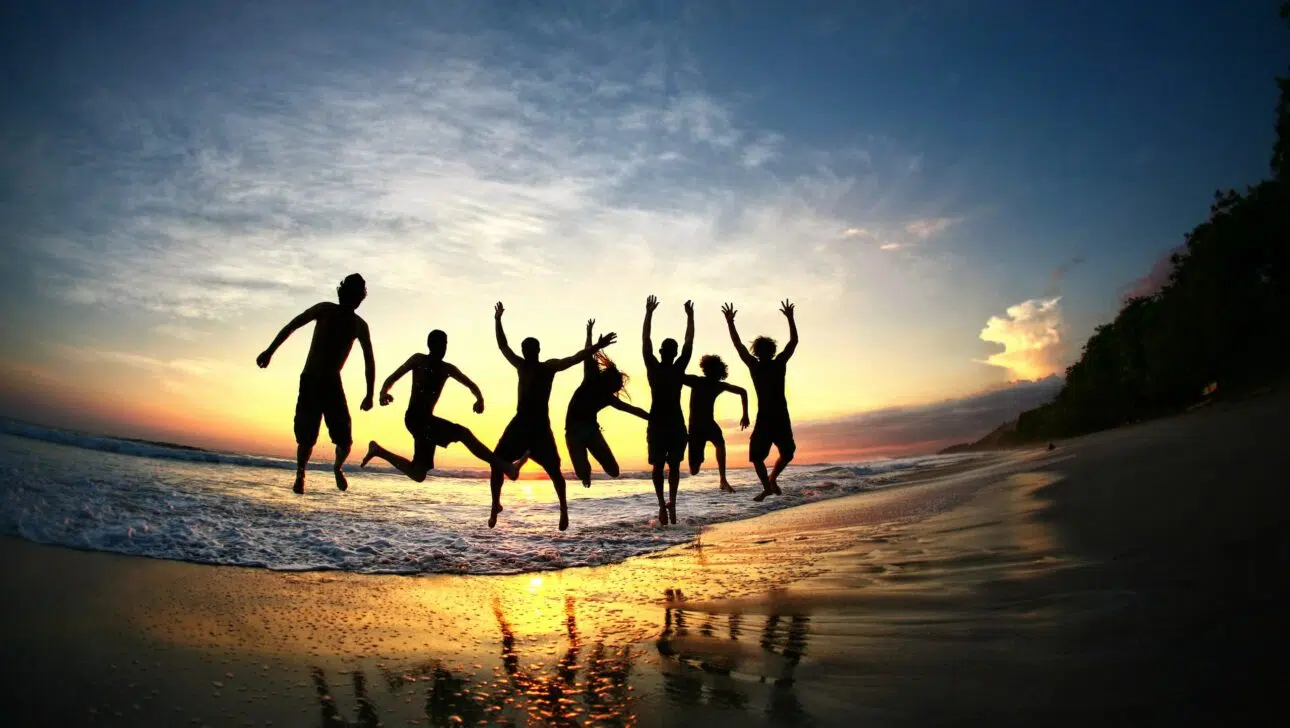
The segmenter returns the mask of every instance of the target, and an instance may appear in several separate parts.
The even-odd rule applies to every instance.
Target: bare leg
[[[370,441],[367,453],[362,461],[364,467],[372,458],[379,457],[385,460],[408,477],[417,482],[424,482],[429,469],[422,465],[408,460],[384,448],[374,441]]]
[[[620,467],[612,451],[602,437],[588,444],[587,449],[591,456],[595,458],[605,473],[612,478],[618,478],[620,475]]]
[[[513,481],[518,477],[519,466],[515,463],[508,462],[497,459],[492,451],[480,441],[474,434],[467,430],[461,440],[462,444],[477,458],[489,464],[496,469],[500,469],[506,477]]]
[[[566,444],[573,469],[578,478],[586,488],[591,487],[591,467],[587,455],[587,447],[579,441],[571,437],[566,436]]]
[[[664,466],[661,462],[653,466],[652,478],[659,504],[659,521],[660,525],[667,525],[669,520],[664,493]]]
[[[567,530],[569,523],[566,496],[566,482],[558,464],[551,466],[543,466],[551,480],[558,498],[560,506],[560,513],[559,530],[563,531]]]
[[[293,492],[300,494],[304,493],[305,475],[305,471],[311,455],[313,445],[298,445],[297,452],[297,468],[295,481],[293,487]]]
[[[714,450],[716,459],[718,464],[720,479],[720,487],[722,491],[733,492],[734,488],[730,484],[727,479],[726,470],[726,450],[724,440],[719,440],[714,443]]]
[[[759,502],[763,501],[767,496],[774,493],[773,486],[767,472],[764,460],[753,461],[754,468],[763,487],[763,491],[753,498],[754,501]]]
[[[337,488],[342,491],[346,491],[348,486],[347,481],[342,470],[343,465],[348,456],[352,445],[349,443],[336,445],[336,457],[334,465],[334,472]]]
[[[783,494],[777,483],[778,477],[793,458],[793,454],[786,455],[781,453],[777,460],[769,477],[771,487],[775,495]]]
[[[490,517],[488,521],[489,528],[494,528],[496,524],[498,514],[502,511],[500,499],[504,474],[498,469],[494,467],[491,472],[490,479],[490,486],[492,498],[492,503]]]
[[[669,464],[668,471],[669,497],[667,507],[669,518],[671,524],[676,524],[676,498],[679,486],[680,467],[681,463],[679,459]]]

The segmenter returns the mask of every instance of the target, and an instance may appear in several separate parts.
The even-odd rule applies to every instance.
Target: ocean
[[[387,468],[359,470],[352,455],[348,492],[339,492],[322,457],[314,464],[304,496],[291,493],[293,462],[277,458],[172,447],[0,420],[0,533],[46,544],[159,558],[287,571],[338,570],[363,573],[410,574],[424,573],[509,574],[607,564],[692,541],[706,524],[751,518],[765,512],[878,489],[911,472],[970,459],[975,455],[929,456],[826,465],[790,466],[779,482],[785,494],[756,504],[750,499],[761,490],[751,469],[732,470],[729,475],[735,494],[720,492],[714,461],[698,476],[683,476],[678,497],[678,525],[663,527],[657,523],[657,501],[647,472],[627,473],[619,479],[595,478],[589,490],[570,477],[568,491],[571,526],[565,533],[557,531],[558,507],[548,480],[507,481],[502,495],[504,508],[496,529],[487,528],[489,490],[481,472],[440,472],[418,484]]]

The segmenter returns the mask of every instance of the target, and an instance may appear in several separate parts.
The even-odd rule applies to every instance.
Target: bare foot
[[[292,489],[295,494],[304,494],[304,489],[305,475],[303,471],[297,471],[296,478]]]
[[[379,446],[374,440],[369,442],[369,447],[367,452],[361,461],[360,467],[365,467],[372,458],[376,456]]]
[[[488,521],[488,527],[491,529],[495,527],[498,515],[502,510],[501,504],[494,504],[491,510],[490,517]]]
[[[591,480],[589,477],[583,480],[582,481],[583,487],[589,489],[591,486]]]
[[[660,525],[665,526],[669,524],[669,514],[666,505],[660,504],[658,517]]]
[[[769,495],[773,494],[775,492],[769,489],[765,489],[752,499],[756,502],[762,502]]]
[[[782,492],[777,483],[777,479],[773,479],[770,481],[771,491],[774,495],[782,495]]]
[[[667,506],[667,512],[669,519],[670,523],[674,525],[677,523],[676,512],[676,508],[675,503],[670,501]]]
[[[720,485],[720,490],[726,492],[733,492],[736,490],[726,481],[722,481]]]
[[[559,530],[564,531],[568,529],[569,523],[568,515],[567,510],[562,508],[561,511],[559,525]]]
[[[343,492],[347,490],[348,485],[347,480],[342,470],[337,467],[334,471],[336,481],[336,485],[339,490]]]

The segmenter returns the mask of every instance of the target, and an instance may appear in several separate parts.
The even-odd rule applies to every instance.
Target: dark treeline
[[[1241,192],[1217,192],[1208,219],[1185,236],[1185,247],[1172,256],[1173,269],[1167,283],[1156,293],[1129,299],[1113,321],[1097,328],[1085,345],[1080,359],[1066,370],[1065,386],[1051,403],[1021,414],[1016,424],[1015,439],[1029,441],[1077,435],[1175,411],[1194,403],[1212,382],[1222,391],[1240,390],[1270,381],[1290,370],[1290,299],[1288,255],[1290,248],[1290,78],[1277,78],[1280,96],[1276,111],[1276,139],[1271,162],[1272,177]],[[1290,20],[1289,0],[1281,6],[1281,18]]]

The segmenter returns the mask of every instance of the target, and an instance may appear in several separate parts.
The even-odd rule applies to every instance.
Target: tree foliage
[[[1170,412],[1195,402],[1211,382],[1223,389],[1245,387],[1272,379],[1290,370],[1290,185],[1290,77],[1277,78],[1280,96],[1276,111],[1276,140],[1272,159],[1273,177],[1241,192],[1217,192],[1208,219],[1187,234],[1185,249],[1173,257],[1174,268],[1167,284],[1155,294],[1129,300],[1112,322],[1098,327],[1086,343],[1078,361],[1067,369],[1065,385],[1053,402],[1020,415],[1015,436],[1021,440],[1071,436]],[[1289,0],[1281,7],[1281,17],[1290,19]]]

